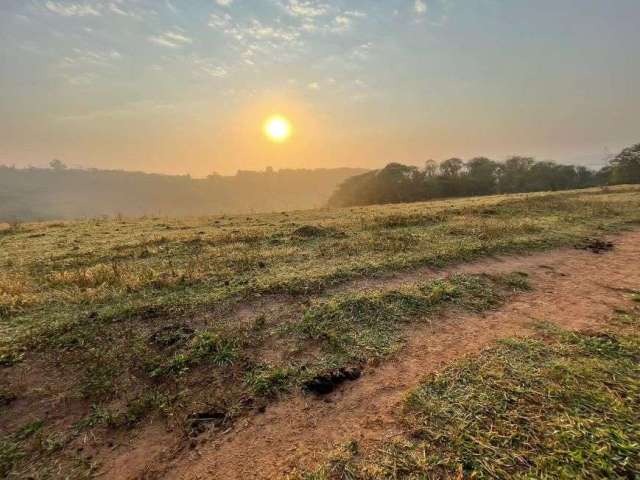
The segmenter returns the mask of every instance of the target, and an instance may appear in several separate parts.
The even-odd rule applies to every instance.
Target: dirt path
[[[355,439],[365,445],[400,433],[395,414],[405,393],[426,374],[453,360],[477,351],[500,338],[531,333],[531,322],[538,320],[552,321],[566,328],[580,329],[601,323],[611,316],[613,308],[628,305],[630,301],[623,290],[640,288],[640,232],[631,232],[615,238],[616,247],[613,252],[599,254],[571,249],[565,249],[529,256],[492,259],[460,266],[445,272],[499,272],[524,271],[528,273],[535,288],[533,292],[521,295],[499,310],[482,315],[457,315],[452,312],[432,324],[415,327],[406,346],[398,356],[376,369],[368,369],[361,379],[322,399],[299,395],[271,406],[264,414],[245,419],[232,430],[215,441],[195,449],[167,469],[164,478],[187,480],[204,479],[267,479],[280,478],[299,466],[309,467],[321,461],[335,443]],[[423,270],[391,279],[376,287],[395,286],[423,279],[433,271]]]

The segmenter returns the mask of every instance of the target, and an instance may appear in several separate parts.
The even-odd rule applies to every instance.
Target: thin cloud
[[[414,7],[415,12],[419,15],[424,15],[427,11],[427,5],[425,1],[423,0],[415,0]]]
[[[155,44],[171,48],[178,48],[187,44],[193,43],[192,39],[181,33],[176,31],[168,31],[158,35],[149,37],[149,41]]]
[[[191,60],[194,66],[194,73],[197,76],[201,76],[217,78],[222,78],[228,76],[228,70],[224,67],[218,64],[214,59],[208,58],[203,58],[195,54],[191,56]]]
[[[343,15],[339,15],[334,18],[332,26],[330,30],[334,32],[342,32],[348,30],[352,24],[352,19],[347,16]]]
[[[221,15],[217,14],[210,14],[208,26],[215,29],[219,29],[225,31],[232,27],[232,17],[227,12]]]
[[[238,24],[233,22],[233,18],[226,13],[221,15],[217,14],[210,14],[208,26],[233,37],[240,42],[250,39],[261,40],[274,40],[291,41],[295,40],[301,35],[295,28],[275,26],[265,24],[255,18],[250,20],[244,24]]]
[[[141,19],[142,15],[138,13],[135,13],[125,8],[125,0],[116,0],[113,2],[109,3],[108,8],[111,13],[121,16],[129,17],[137,19]]]
[[[115,0],[108,2],[92,2],[94,3],[80,2],[72,3],[52,0],[48,0],[43,6],[46,11],[65,17],[97,17],[106,14],[112,14],[125,17],[129,17],[141,20],[142,16],[140,12],[133,12],[125,0]]]
[[[91,5],[83,3],[68,3],[56,2],[49,0],[44,5],[47,10],[56,14],[67,17],[77,17],[100,16],[101,12]]]
[[[71,74],[63,74],[61,75],[70,85],[78,87],[83,87],[92,85],[97,78],[98,78],[96,74],[89,72],[83,72],[85,73]]]
[[[283,8],[292,16],[299,17],[311,18],[328,15],[331,11],[331,8],[328,4],[310,0],[288,0],[283,4]]]
[[[68,67],[85,66],[87,65],[104,67],[112,65],[115,61],[121,60],[122,56],[119,51],[113,50],[105,52],[75,48],[73,50],[73,55],[64,56],[60,64],[61,67]]]
[[[233,0],[216,0],[216,3],[221,6],[225,7],[230,6],[233,2]]]

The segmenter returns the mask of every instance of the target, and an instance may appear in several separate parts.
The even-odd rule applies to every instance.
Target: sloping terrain
[[[321,398],[302,395],[282,402],[209,445],[190,454],[180,467],[187,471],[177,478],[280,478],[302,466],[314,466],[338,444],[357,441],[360,446],[391,439],[402,434],[406,427],[399,422],[397,414],[407,393],[426,375],[439,370],[449,363],[491,345],[494,341],[516,335],[520,337],[536,334],[538,322],[547,322],[571,330],[594,329],[602,326],[615,315],[615,310],[632,309],[635,304],[629,293],[640,290],[640,233],[635,232],[616,238],[615,252],[599,255],[586,251],[567,249],[524,257],[484,261],[458,268],[453,271],[494,273],[518,271],[525,272],[533,288],[530,293],[522,293],[501,308],[484,314],[464,313],[454,310],[438,317],[437,322],[431,321],[412,326],[405,348],[390,361],[380,366],[367,369],[361,380],[346,385],[337,392]]]
[[[173,220],[158,218],[19,225],[0,232],[0,374],[2,378],[0,414],[0,472],[11,478],[79,478],[99,475],[108,478],[276,478],[302,468],[317,468],[336,443],[355,439],[373,444],[401,431],[395,413],[403,396],[422,376],[449,361],[478,350],[501,337],[530,333],[532,320],[554,321],[570,329],[605,320],[614,306],[623,307],[629,290],[638,289],[638,233],[632,230],[640,221],[640,191],[632,186],[613,189],[495,197],[405,205],[236,217],[213,217]]]

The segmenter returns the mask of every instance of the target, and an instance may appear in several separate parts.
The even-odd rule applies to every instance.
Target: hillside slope
[[[204,179],[193,179],[188,176],[175,176],[121,171],[69,169],[15,169],[0,165],[0,222],[14,219],[24,221],[88,218],[107,216],[128,216],[159,215],[174,216],[276,211],[317,208],[324,205],[335,188],[345,179],[365,171],[361,169],[343,168],[307,170],[286,170],[257,172],[241,171],[235,176],[214,175]]]
[[[394,361],[440,362],[449,356],[413,357],[416,346],[464,344],[471,338],[491,340],[527,328],[519,321],[547,301],[564,311],[568,302],[576,303],[576,325],[586,325],[582,316],[592,304],[623,305],[635,285],[638,261],[637,232],[627,232],[640,224],[640,187],[502,196],[390,206],[238,216],[127,219],[5,225],[0,233],[0,473],[13,477],[90,477],[99,473],[115,478],[147,476],[174,478],[177,471],[189,479],[205,472],[241,478],[247,466],[248,450],[227,451],[225,471],[208,446],[223,440],[241,446],[243,425],[253,437],[269,433],[275,446],[280,441],[261,419],[282,417],[290,433],[305,438],[298,453],[271,451],[262,478],[277,477],[300,461],[304,467],[316,467],[334,440],[341,441],[352,422],[326,409],[323,392],[365,392],[375,366]],[[385,377],[379,386],[398,396],[417,381],[418,370],[405,363],[398,383]],[[480,263],[466,269],[463,264],[493,256],[552,251],[530,261]],[[328,421],[327,441],[320,445],[309,433],[321,420],[312,409]],[[447,326],[452,318],[468,318],[467,334],[456,338]],[[208,457],[191,469],[190,448]],[[483,314],[496,319],[491,328],[477,322]],[[540,264],[558,271],[549,283]],[[373,415],[384,414],[384,405],[372,403]],[[613,249],[600,239],[616,234]],[[373,399],[382,393],[374,389],[362,398]],[[359,419],[357,403],[346,409]],[[518,304],[517,316],[503,316]],[[552,294],[558,287],[563,295],[561,301]]]

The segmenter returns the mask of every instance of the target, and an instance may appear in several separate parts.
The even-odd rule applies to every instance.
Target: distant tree
[[[485,157],[476,157],[466,162],[467,178],[467,193],[471,195],[486,195],[495,193],[496,189],[497,171],[499,167],[498,163]]]
[[[379,171],[376,180],[377,184],[384,203],[388,203],[414,201],[420,196],[420,186],[418,180],[420,177],[417,167],[411,166],[407,166],[397,163],[389,163],[386,167]]]
[[[49,164],[50,168],[54,170],[59,171],[65,170],[67,169],[67,165],[65,163],[58,159],[54,159],[49,162]]]
[[[530,169],[535,162],[533,158],[527,157],[515,156],[509,158],[501,164],[498,170],[498,185],[500,193],[506,193],[523,192],[527,191],[527,177]]]
[[[611,171],[610,181],[614,184],[635,183],[640,183],[640,143],[623,150],[614,158],[610,161]]]
[[[592,187],[598,184],[597,178],[595,172],[584,166],[577,166],[576,169],[577,184],[577,188],[581,188]]]
[[[556,174],[557,176],[557,166],[554,162],[548,161],[539,161],[531,165],[529,169],[526,182],[528,191],[545,191],[556,190],[555,186],[557,181]]]
[[[329,199],[328,204],[331,206],[344,206],[365,205],[378,203],[382,203],[377,189],[376,178],[378,171],[372,171],[350,177],[343,181],[337,188]]]
[[[454,177],[459,175],[461,171],[464,166],[463,160],[456,158],[451,158],[444,161],[440,164],[440,171],[443,176],[450,177]]]
[[[434,159],[430,159],[425,162],[424,172],[426,177],[433,177],[437,174],[438,166]]]
[[[440,173],[437,189],[442,196],[449,197],[464,195],[466,189],[464,179],[461,178],[464,165],[463,159],[455,158],[451,158],[441,162],[439,167]]]
[[[555,179],[552,188],[554,190],[564,190],[576,188],[579,186],[577,180],[577,175],[575,166],[571,165],[555,165]]]

